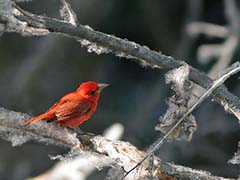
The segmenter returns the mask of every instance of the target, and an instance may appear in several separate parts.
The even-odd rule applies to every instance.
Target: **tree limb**
[[[39,175],[33,178],[30,179],[33,180],[86,180],[88,176],[96,170],[96,167],[100,169],[101,167],[105,166],[109,166],[113,163],[111,161],[107,161],[104,157],[91,153],[80,153],[82,154],[76,156],[75,158],[70,161],[60,161],[54,165],[54,167]],[[122,137],[124,129],[123,125],[118,123],[115,123],[109,127],[104,131],[103,136],[110,140],[118,140]],[[51,159],[55,159],[59,157],[60,157],[59,160],[63,159],[63,157],[58,155],[55,157]]]
[[[186,121],[187,116],[193,112],[199,104],[200,104],[212,93],[222,84],[230,77],[240,71],[240,63],[238,62],[236,62],[226,70],[225,70],[224,74],[223,74],[217,79],[215,81],[199,99],[193,104],[192,105],[175,124],[173,124],[171,128],[167,131],[166,132],[163,137],[160,137],[157,141],[157,142],[153,147],[149,149],[146,155],[133,167],[128,171],[124,177],[125,177],[131,172],[139,166],[152,154],[157,150],[158,150],[163,143],[169,138],[180,125],[185,119]],[[177,74],[176,71],[175,74]],[[181,72],[182,74],[184,73],[182,72]],[[180,76],[178,75],[177,75],[178,77]]]
[[[225,40],[221,43],[215,44],[204,44],[199,46],[197,50],[197,56],[200,63],[204,64],[208,63],[215,58],[217,58],[216,62],[209,71],[208,74],[209,77],[214,78],[224,69],[229,65],[232,60],[235,52],[239,45],[240,37],[240,28],[239,24],[240,18],[239,10],[237,6],[236,0],[223,0],[224,6],[224,14],[226,18],[228,24],[224,26],[209,23],[201,22],[193,22],[188,25],[187,28],[188,33],[193,36],[196,36],[200,34],[203,34],[212,38],[222,38]]]
[[[26,127],[20,127],[22,121],[29,118],[26,114],[24,114],[0,108],[0,137],[5,140],[11,141],[13,146],[20,145],[28,141],[33,141],[55,145],[72,149],[76,149],[80,152],[90,152],[108,159],[127,170],[129,169],[145,156],[145,153],[139,150],[131,144],[121,141],[112,141],[100,136],[96,136],[87,133],[80,135],[75,134],[72,130],[66,129],[59,127],[55,124],[47,124],[43,122]],[[111,52],[120,57],[131,59],[144,66],[149,66],[153,68],[159,68],[174,69],[186,63],[176,60],[159,52],[154,51],[145,46],[140,45],[130,41],[118,38],[114,36],[102,33],[94,30],[88,26],[79,25],[76,27],[67,22],[48,17],[35,15],[20,9],[16,5],[12,12],[16,19],[25,23],[23,28],[32,28],[42,30],[47,33],[49,32],[59,33],[77,39],[84,46],[99,54]],[[153,173],[154,177],[161,179],[185,179],[220,179],[224,180],[224,178],[212,176],[210,173],[163,162],[162,162],[154,156]],[[229,92],[223,84],[213,94],[213,98],[222,105],[227,110],[235,115],[240,119],[240,107],[239,98]],[[203,73],[192,67],[190,67],[189,79],[206,89],[213,83],[213,80]],[[147,164],[143,163],[138,169],[127,177],[132,178],[147,176],[148,174]],[[0,12],[0,23],[7,25],[11,24],[8,18],[2,18]],[[8,31],[7,27],[4,31]],[[12,28],[10,32],[14,32]],[[20,34],[20,30],[16,32]],[[38,33],[44,35],[44,33]]]
[[[93,44],[96,49],[96,53],[100,54],[101,52],[106,53],[113,53],[118,56],[127,58],[132,59],[138,63],[145,66],[149,66],[153,68],[160,68],[173,69],[185,64],[185,62],[177,60],[169,56],[167,56],[159,52],[154,51],[145,46],[142,46],[133,42],[100,32],[94,30],[88,26],[79,25],[75,27],[69,23],[49,17],[34,15],[19,8],[14,11],[15,13],[15,17],[25,22],[30,26],[37,28],[46,29],[51,32],[60,33],[69,36],[78,40],[84,45],[88,47]],[[225,108],[225,110],[233,114],[240,120],[240,103],[239,98],[229,92],[225,86],[221,85],[213,94],[212,97],[220,104]],[[204,73],[190,66],[189,79],[202,87],[206,89],[213,83],[213,80]],[[6,23],[6,21],[0,18],[0,23]]]
[[[133,165],[137,163],[145,154],[144,152],[139,150],[134,146],[127,142],[110,140],[100,135],[96,136],[92,134],[86,133],[81,135],[77,135],[73,130],[67,129],[60,127],[53,123],[39,122],[39,123],[24,127],[20,126],[20,125],[24,120],[29,118],[29,116],[25,114],[18,112],[11,111],[0,107],[0,137],[4,140],[11,141],[14,146],[19,145],[28,141],[34,141],[39,143],[43,143],[52,144],[60,147],[78,150],[79,153],[92,153],[96,155],[100,156],[107,161],[111,162],[116,165],[122,166],[126,170],[130,169]],[[167,178],[170,179],[187,179],[192,180],[196,179],[201,180],[231,180],[231,179],[213,176],[209,172],[197,170],[161,161],[156,157],[154,157],[153,172],[153,177],[162,180]],[[148,175],[147,164],[143,163],[137,170],[137,172],[131,173],[128,177],[129,179],[147,176]]]

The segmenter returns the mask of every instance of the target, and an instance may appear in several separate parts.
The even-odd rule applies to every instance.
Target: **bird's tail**
[[[32,118],[23,122],[21,125],[24,126],[30,124],[32,124],[44,119],[44,120],[48,120],[52,118],[50,117],[49,116],[47,113],[43,113],[45,114],[42,114],[38,116]]]

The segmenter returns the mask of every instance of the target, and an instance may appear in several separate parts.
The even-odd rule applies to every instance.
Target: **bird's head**
[[[93,81],[87,81],[89,82],[85,82],[81,84],[80,84],[79,88],[76,90],[81,96],[87,99],[93,99],[98,98],[100,93],[105,87],[109,86],[109,84],[99,83],[97,83]]]

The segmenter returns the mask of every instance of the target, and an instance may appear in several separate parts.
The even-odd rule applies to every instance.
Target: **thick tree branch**
[[[39,175],[36,177],[30,179],[32,180],[86,180],[89,175],[96,170],[96,167],[110,166],[113,163],[110,161],[106,161],[106,158],[100,156],[92,153],[81,153],[81,155],[76,156],[73,160],[69,161],[60,161],[54,165],[54,167]],[[103,136],[111,140],[118,140],[122,137],[124,130],[124,126],[118,123],[115,123],[109,127],[104,131]],[[58,155],[58,156],[54,157],[54,159],[58,157],[63,160],[63,157]]]
[[[126,170],[130,169],[136,163],[146,154],[139,150],[134,146],[129,143],[121,141],[113,141],[106,138],[102,136],[96,136],[92,134],[86,133],[81,135],[77,135],[74,131],[60,127],[53,123],[40,122],[31,126],[23,127],[19,125],[26,119],[30,117],[25,114],[8,110],[0,107],[0,137],[5,140],[11,141],[13,145],[20,145],[28,141],[34,141],[40,143],[45,143],[76,150],[80,153],[93,153],[98,156],[107,161],[113,164],[121,166]],[[187,179],[192,180],[196,179],[201,180],[232,180],[225,178],[213,176],[208,172],[197,170],[173,164],[160,161],[157,157],[154,157],[153,172],[154,178],[161,179]],[[148,176],[147,163],[140,165],[136,172],[131,173],[128,177],[130,179],[140,177]]]
[[[180,129],[185,129],[183,124],[183,121],[188,121],[189,124],[191,122],[190,117],[188,120],[187,118],[196,108],[199,104],[200,104],[222,84],[230,77],[240,71],[240,63],[236,62],[231,66],[217,79],[215,81],[200,98],[187,109],[181,117],[181,118],[174,123],[169,123],[170,120],[167,121],[169,122],[161,122],[160,124],[166,127],[166,123],[169,128],[169,129],[164,132],[163,130],[164,136],[159,138],[154,146],[148,150],[147,154],[143,157],[141,161],[140,161],[126,173],[125,177],[131,172],[139,166],[152,154],[157,150],[158,150],[163,143],[168,139],[172,139],[171,135],[172,137],[176,136],[178,129],[180,132]],[[183,74],[187,74],[185,76],[185,80],[186,80],[186,76],[188,76],[189,69],[188,66],[184,66],[179,68],[173,72],[170,73],[167,81],[171,81],[169,79],[172,81],[176,81],[181,84],[176,85],[175,83],[175,87],[182,88],[183,88],[183,83],[182,85],[180,78],[184,79],[181,75],[184,76]],[[170,118],[168,119],[173,119],[177,118],[169,114]],[[174,78],[172,74],[176,75],[175,76]],[[180,127],[180,124],[182,124],[182,127]],[[177,112],[176,108],[174,111]],[[185,91],[185,88],[184,90],[181,91]],[[180,109],[180,107],[177,108]]]
[[[18,10],[15,10],[15,17],[33,27],[36,28],[46,29],[52,32],[59,33],[78,39],[83,45],[89,46],[94,45],[95,49],[98,54],[102,52],[106,53],[111,52],[118,56],[127,58],[132,59],[138,63],[155,68],[161,68],[172,69],[180,66],[184,64],[185,62],[177,60],[169,56],[167,56],[159,52],[154,51],[145,46],[141,46],[133,42],[100,32],[94,30],[88,26],[79,25],[76,27],[70,24],[63,21],[48,17],[35,15],[25,11],[18,8]],[[225,108],[228,112],[233,113],[240,120],[240,103],[239,98],[229,92],[226,87],[222,85],[212,94],[213,98]],[[214,81],[204,73],[190,66],[189,79],[204,88],[208,88]],[[0,18],[0,23],[6,23],[6,21]]]
[[[0,137],[5,140],[11,141],[13,146],[20,145],[28,141],[33,141],[50,144],[77,150],[81,153],[89,152],[106,159],[113,164],[123,167],[127,171],[143,158],[146,154],[130,144],[122,141],[112,141],[100,136],[96,136],[88,133],[80,135],[71,130],[59,127],[55,124],[47,124],[43,122],[26,127],[20,127],[22,121],[29,118],[26,114],[24,114],[0,108]],[[179,61],[169,56],[163,55],[162,53],[151,50],[148,47],[140,45],[130,41],[118,38],[114,36],[102,33],[94,30],[88,26],[79,25],[76,27],[70,23],[52,18],[32,14],[21,9],[16,6],[11,9],[11,18],[25,24],[24,26],[17,30],[6,28],[1,31],[18,33],[25,32],[26,29],[33,28],[33,32],[29,31],[30,35],[44,35],[49,32],[59,33],[77,39],[82,45],[87,47],[90,52],[94,51],[98,54],[111,52],[117,56],[131,59],[144,66],[149,66],[152,68],[160,68],[173,69],[185,64],[185,62]],[[162,162],[155,156],[154,158],[152,170],[154,178],[161,179],[209,179],[211,180],[220,179],[224,180],[225,178],[212,176],[210,173],[168,163]],[[234,114],[240,120],[240,105],[239,98],[229,92],[223,84],[213,94],[213,98],[222,105],[228,111]],[[192,67],[190,67],[189,79],[206,89],[213,83],[213,80],[203,73]],[[149,162],[145,162],[127,177],[130,179],[135,179],[149,175]],[[0,12],[0,23],[7,27],[12,23],[8,18],[4,18]],[[38,30],[45,33],[34,33]]]

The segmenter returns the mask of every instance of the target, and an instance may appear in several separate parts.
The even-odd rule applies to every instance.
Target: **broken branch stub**
[[[171,89],[174,91],[174,95],[169,98],[167,103],[169,108],[165,114],[159,118],[160,123],[154,128],[164,134],[166,134],[176,123],[188,110],[189,108],[189,100],[191,97],[191,88],[192,86],[188,78],[189,74],[189,65],[185,65],[168,72],[165,77],[166,81],[166,83],[170,85]],[[195,130],[196,130],[197,126],[195,119],[195,117],[191,114],[189,114],[184,120],[171,134],[168,138],[168,140],[172,140],[176,139],[190,141]]]

